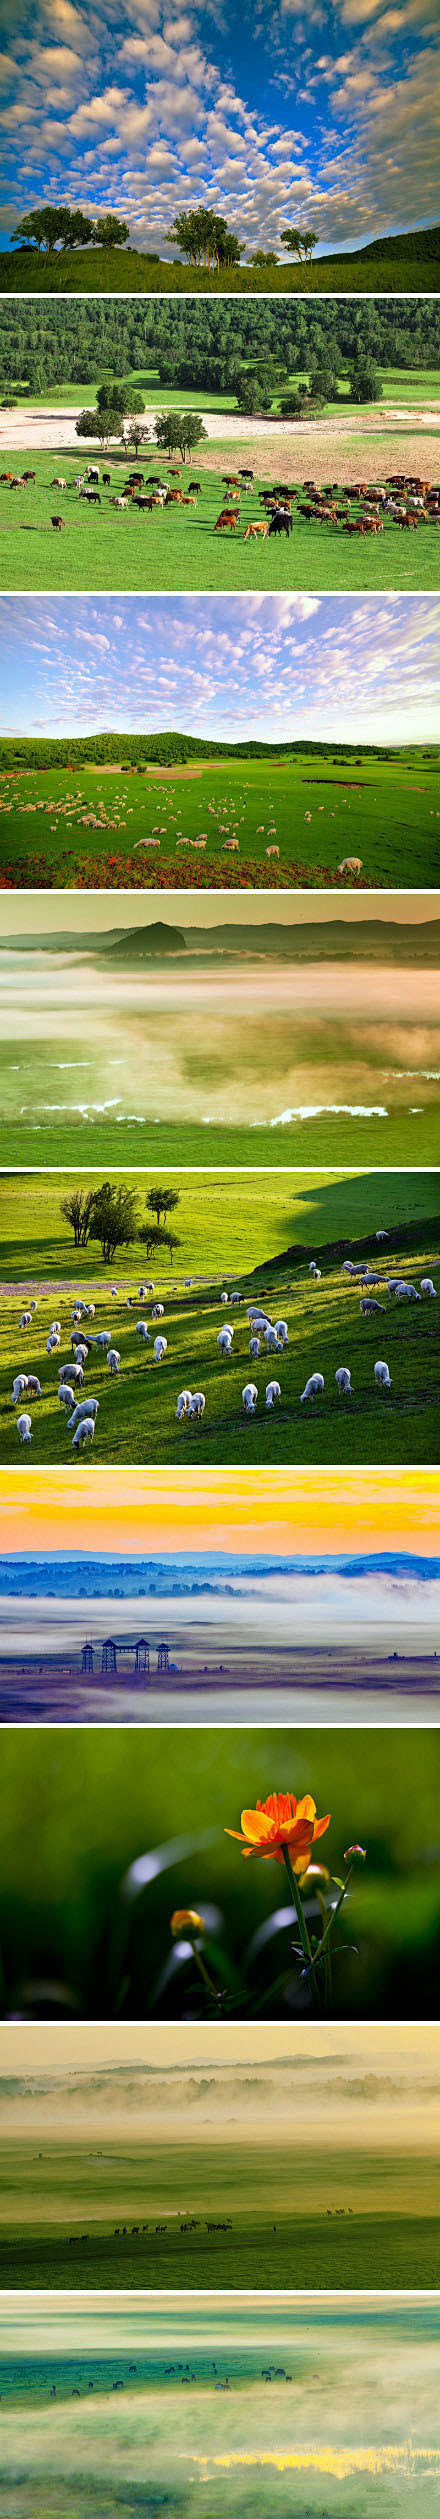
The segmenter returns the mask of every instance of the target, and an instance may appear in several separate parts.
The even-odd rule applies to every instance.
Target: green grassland
[[[140,367],[126,367],[126,382],[133,390],[133,402],[138,387],[148,415],[149,409],[181,409],[183,397],[186,410],[199,409],[201,400],[204,412],[235,413],[238,407],[234,392],[209,391],[187,387],[167,386],[153,363]],[[94,407],[98,387],[102,381],[101,370],[97,370],[86,380],[72,384],[67,376],[64,382],[57,381],[43,391],[30,390],[25,376],[10,379],[8,393],[17,394],[21,409],[48,411]],[[384,405],[390,402],[412,403],[416,414],[418,405],[438,403],[440,394],[440,376],[437,368],[382,367],[378,369]],[[337,393],[322,405],[322,415],[335,419],[340,404],[345,402],[353,410],[348,377],[342,376],[337,379]],[[285,378],[283,392],[289,384],[309,387],[310,377],[306,368],[297,367]],[[280,395],[274,392],[267,418],[280,410]]]
[[[28,768],[3,769],[0,744],[0,887],[170,888],[174,883],[200,888],[357,887],[435,888],[440,878],[440,765],[425,766],[416,751],[404,761],[371,762],[359,752],[345,768],[340,760],[309,755],[275,756],[272,761],[215,760],[160,770],[128,763],[120,770],[83,761],[78,743],[69,766]],[[345,855],[361,857],[362,877],[337,874]],[[202,848],[194,846],[200,833],[209,835]],[[226,843],[232,835],[239,845],[231,852]],[[152,836],[151,850],[141,844]],[[275,844],[278,856],[266,856]]]
[[[93,1476],[93,1462],[242,1464],[326,1460],[368,1462],[433,1461],[438,1457],[440,1381],[436,1340],[436,1310],[431,1298],[397,1307],[385,1288],[374,1290],[386,1313],[361,1318],[359,1291],[342,1275],[341,1258],[324,1252],[317,1234],[313,1252],[323,1261],[321,1283],[310,1281],[307,1259],[274,1263],[265,1244],[264,1296],[271,1319],[286,1318],[290,1340],[282,1355],[268,1355],[263,1341],[258,1360],[250,1360],[246,1301],[261,1296],[261,1223],[257,1243],[250,1223],[245,1267],[239,1270],[243,1305],[233,1308],[234,1336],[231,1356],[224,1360],[217,1349],[217,1335],[226,1317],[220,1302],[222,1264],[231,1285],[226,1212],[218,1185],[215,1209],[221,1220],[215,1280],[209,1276],[207,1208],[201,1195],[204,1247],[203,1281],[188,1287],[154,1270],[155,1295],[136,1303],[133,1317],[126,1304],[127,1268],[114,1262],[106,1292],[97,1258],[85,1253],[88,1296],[97,1303],[92,1333],[108,1328],[121,1357],[119,1376],[111,1377],[104,1357],[91,1351],[81,1396],[92,1395],[100,1400],[94,1448],[82,1456]],[[19,1277],[28,1291],[39,1288],[37,1313],[29,1330],[19,1331],[22,1298],[14,1292],[2,1300],[0,1454],[3,1463],[18,1462],[16,1412],[11,1403],[12,1379],[18,1370],[39,1374],[43,1398],[32,1404],[32,1453],[22,1454],[24,1474],[27,1458],[61,1467],[73,1457],[67,1419],[58,1402],[58,1362],[69,1363],[73,1283],[78,1289],[81,1274],[72,1251],[64,1279],[52,1266],[50,1241],[46,1241],[45,1272],[50,1271],[50,1292],[42,1286],[36,1254],[42,1238],[41,1210],[31,1233],[32,1208],[26,1197]],[[381,1275],[405,1273],[415,1283],[436,1272],[435,1191],[430,1187],[431,1219],[425,1235],[422,1220],[391,1232],[385,1259],[378,1263]],[[205,1392],[206,1408],[202,1421],[176,1421],[177,1396],[184,1387]],[[310,1373],[322,1370],[326,1388],[318,1402],[301,1405],[301,1392]],[[244,1416],[241,1394],[247,1380],[255,1381],[260,1395],[256,1417]],[[45,1344],[52,1319],[58,1315],[62,1324],[61,1350],[48,1358]],[[378,1355],[389,1362],[391,1391],[376,1390],[373,1367]],[[352,1394],[341,1400],[335,1385],[336,1368],[347,1362],[352,1378]],[[265,1408],[266,1385],[273,1376],[281,1383],[281,1401],[273,1411]],[[141,1345],[136,1336],[135,1315],[149,1320],[150,1343]],[[0,1266],[4,1282],[11,1270],[4,1219]],[[156,1364],[153,1343],[157,1330],[168,1339],[164,1361]],[[150,1322],[152,1302],[158,1298],[166,1305],[163,1322]],[[402,1186],[407,1215],[411,1215],[411,1182]],[[394,1185],[391,1179],[386,1213],[393,1207]],[[123,1288],[115,1298],[109,1289],[123,1278]],[[46,1183],[45,1194],[54,1200],[54,1184]],[[252,1183],[257,1210],[260,1187]],[[278,1245],[293,1241],[293,1230]]]
[[[112,2143],[112,2162],[103,2161],[97,2196],[97,2168],[77,2143],[69,2150],[53,2145],[47,2163],[28,2162],[23,2144],[12,2148],[1,2145],[8,2200],[0,2235],[0,2276],[5,2289],[118,2288],[261,2290],[278,2284],[282,2265],[283,2290],[295,2286],[300,2268],[309,2288],[437,2289],[440,2275],[440,2205],[436,2164],[428,2157],[412,2154],[391,2164],[388,2156],[348,2149],[345,2154],[315,2149],[287,2146],[282,2137],[275,2149],[256,2140],[219,2142],[204,2130],[198,2141],[150,2143],[128,2157],[122,2144]],[[13,2186],[20,2171],[22,2201],[18,2219],[13,2218]],[[207,2232],[207,2219],[230,2222],[230,2229]],[[165,2233],[157,2235],[156,2222],[166,2215]],[[189,2231],[184,2224],[195,2215],[196,2227]],[[126,2238],[113,2235],[126,2222]],[[140,2228],[133,2234],[132,2215]]]
[[[0,255],[0,292],[52,293],[174,293],[214,295],[273,293],[315,295],[339,292],[437,292],[440,284],[440,229],[434,226],[429,229],[382,237],[352,252],[331,253],[306,266],[290,261],[258,270],[248,265],[225,267],[215,273],[174,262],[162,260],[128,249],[95,250],[40,256],[34,252],[5,252]]]
[[[88,591],[150,589],[222,591],[304,588],[429,590],[438,584],[440,530],[434,522],[422,522],[416,532],[405,532],[386,518],[382,535],[347,536],[337,524],[310,525],[294,508],[293,534],[244,542],[245,526],[263,515],[258,491],[270,483],[256,478],[252,491],[243,495],[241,521],[236,531],[216,534],[214,529],[225,495],[222,472],[234,472],[250,456],[244,421],[242,439],[216,447],[216,472],[202,465],[198,455],[180,470],[180,485],[185,492],[194,476],[203,484],[196,506],[139,511],[130,505],[119,513],[111,504],[111,496],[121,492],[126,470],[114,453],[100,466],[112,473],[112,488],[101,491],[102,505],[85,507],[74,488],[75,471],[82,471],[89,456],[78,443],[59,455],[30,449],[28,455],[4,452],[0,469],[15,472],[31,463],[37,478],[24,492],[12,492],[5,484],[0,491],[0,584],[3,590]],[[369,450],[353,439],[353,479]],[[138,460],[142,471],[164,469],[153,454]],[[68,481],[66,492],[50,489],[57,472]],[[51,514],[63,516],[62,532],[51,529]],[[355,500],[350,511],[354,518],[361,511]]]
[[[270,1151],[271,1168],[276,1172],[295,1162],[315,1168],[333,1168],[336,1148],[342,1146],[347,1170],[376,1164],[381,1154],[386,1168],[432,1167],[437,1162],[439,1129],[438,1104],[433,1102],[426,1109],[389,1113],[387,1121],[344,1115],[343,1125],[324,1115],[315,1120],[297,1120],[274,1129],[254,1123],[249,1125],[209,1122],[209,1147],[211,1166],[241,1171],[265,1169]],[[18,1120],[16,1113],[0,1119],[0,1165],[6,1166],[58,1168],[60,1160],[70,1168],[104,1167],[104,1177],[119,1159],[130,1169],[138,1166],[140,1141],[139,1122],[128,1118],[113,1125],[110,1118],[90,1120],[64,1114],[56,1120]],[[154,1160],[163,1167],[198,1169],[206,1162],[207,1125],[189,1120],[183,1124],[147,1120],[142,1125],[141,1145],[145,1165],[150,1168]],[[27,1067],[22,1060],[23,1089],[29,1094],[47,1091],[47,1061],[39,1057],[37,1045]],[[0,1091],[7,1094],[10,1060],[0,1054]]]

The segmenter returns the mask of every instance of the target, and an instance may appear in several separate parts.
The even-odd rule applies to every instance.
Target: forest
[[[0,382],[36,394],[66,382],[86,385],[95,374],[118,377],[152,363],[162,386],[235,393],[243,365],[259,367],[272,359],[287,381],[296,368],[329,379],[386,366],[409,371],[437,367],[440,363],[440,309],[435,299],[320,300],[318,307],[261,299],[257,306],[190,298],[175,306],[143,298],[117,299],[111,304],[96,297],[38,304],[15,297],[0,307]]]

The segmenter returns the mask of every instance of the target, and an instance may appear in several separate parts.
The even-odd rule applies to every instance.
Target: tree
[[[85,410],[79,416],[75,424],[76,433],[80,437],[98,438],[104,448],[108,444],[109,438],[124,436],[123,421],[130,408],[130,387],[120,380],[105,379],[100,385],[97,391],[97,402],[95,411]],[[139,397],[140,410],[145,409],[141,397]]]
[[[110,212],[96,222],[94,230],[94,243],[104,248],[123,245],[129,239],[129,225],[120,221]]]
[[[250,255],[250,266],[258,268],[271,267],[278,262],[278,256],[269,245],[266,249],[262,248],[257,250]]]
[[[293,228],[286,228],[281,234],[281,242],[287,245],[290,252],[302,262],[311,260],[313,250],[319,240],[318,235],[310,230],[303,231]]]
[[[366,362],[358,367],[350,376],[351,399],[357,404],[366,404],[377,401],[382,398],[383,388],[375,366]]]
[[[23,238],[26,243],[36,243],[39,251],[53,252],[58,248],[61,252],[90,242],[94,235],[93,221],[83,212],[61,205],[47,205],[23,218],[14,232],[12,242]]]
[[[79,209],[68,214],[68,224],[67,233],[63,242],[68,248],[82,247],[94,240],[94,228],[93,221]]]
[[[172,1188],[166,1188],[160,1186],[151,1188],[146,1197],[146,1206],[156,1217],[157,1223],[161,1224],[161,1219],[174,1210],[179,1202],[180,1192]]]
[[[171,1261],[175,1249],[181,1248],[180,1239],[169,1226],[164,1227],[148,1222],[139,1231],[139,1240],[145,1248],[147,1258],[151,1259],[156,1254],[166,1247]]]
[[[182,257],[196,267],[219,269],[221,264],[228,265],[239,262],[242,249],[235,234],[229,230],[226,222],[219,214],[200,204],[190,212],[184,211],[177,215],[166,239],[177,245]]]
[[[90,1227],[90,1238],[101,1243],[103,1261],[110,1262],[116,1250],[134,1242],[138,1237],[136,1193],[123,1184],[115,1186],[107,1182],[94,1194]]]
[[[127,425],[123,425],[123,441],[124,447],[128,452],[133,448],[137,457],[140,445],[149,439],[149,425],[143,425],[141,420],[134,416]],[[142,410],[145,405],[141,405]]]
[[[86,1190],[78,1189],[65,1196],[60,1203],[60,1211],[66,1222],[73,1227],[75,1248],[86,1247],[89,1239],[91,1220],[95,1196],[94,1190]]]
[[[200,415],[194,412],[173,412],[157,414],[154,426],[154,434],[158,447],[170,455],[178,450],[183,462],[202,440],[207,439],[207,433]]]

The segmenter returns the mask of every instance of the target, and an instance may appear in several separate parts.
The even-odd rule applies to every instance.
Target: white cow
[[[311,1375],[308,1379],[301,1397],[301,1404],[308,1399],[314,1399],[324,1391],[324,1378],[322,1374],[318,1372]]]

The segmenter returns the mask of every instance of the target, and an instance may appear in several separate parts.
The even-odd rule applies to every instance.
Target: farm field
[[[271,263],[262,271],[245,264],[221,268],[217,273],[121,248],[104,252],[96,249],[40,257],[36,252],[5,252],[0,255],[0,292],[50,293],[141,292],[216,295],[261,295],[266,290],[312,296],[337,292],[437,292],[440,284],[440,229],[435,226],[398,235],[384,236],[352,252],[326,254],[305,266],[293,261]]]
[[[415,531],[406,531],[385,517],[383,534],[349,535],[336,522],[321,526],[308,521],[293,507],[293,532],[246,542],[245,527],[263,517],[259,492],[285,476],[286,446],[277,451],[275,475],[261,472],[242,502],[241,521],[236,528],[214,533],[225,495],[223,473],[249,460],[249,442],[243,422],[243,437],[224,447],[211,445],[214,468],[198,455],[181,468],[179,486],[187,496],[191,479],[201,479],[201,493],[194,506],[139,511],[131,505],[119,513],[110,502],[124,484],[120,458],[113,454],[102,468],[111,471],[112,487],[101,491],[102,505],[85,507],[74,487],[75,474],[88,460],[75,444],[57,460],[56,453],[29,445],[25,469],[31,465],[37,479],[23,492],[1,487],[0,528],[0,581],[3,591],[78,589],[97,592],[123,585],[125,591],[151,589],[225,591],[311,588],[424,591],[437,588],[439,525],[424,519]],[[348,482],[375,476],[361,435],[350,440]],[[382,458],[384,470],[408,469],[404,451],[392,454],[389,437]],[[17,473],[17,455],[4,449],[1,471]],[[138,464],[147,478],[148,470],[164,471],[153,453]],[[344,500],[347,494],[347,465],[343,461],[338,475]],[[68,482],[66,491],[50,489],[57,472]],[[353,523],[361,516],[359,501],[351,500],[349,517]],[[62,516],[62,530],[52,530],[51,514]],[[297,455],[296,481],[306,477]],[[419,462],[428,464],[427,446]]]
[[[440,2269],[440,2199],[438,2169],[431,2155],[390,2157],[379,2152],[346,2154],[278,2143],[275,2150],[257,2140],[214,2142],[205,2136],[203,2143],[153,2142],[130,2152],[114,2139],[109,2164],[104,2153],[100,2173],[80,2144],[43,2151],[38,2175],[24,2144],[0,2146],[7,2199],[0,2224],[0,2272],[5,2289],[66,2289],[74,2282],[76,2289],[146,2287],[229,2290],[273,2288],[282,2261],[284,2289],[293,2287],[306,2263],[309,2289],[437,2289]],[[19,2178],[21,2202],[17,2213],[15,2197]],[[221,2224],[208,2234],[207,2220]],[[158,2216],[166,2227],[157,2235]]]
[[[371,763],[361,752],[344,768],[340,761],[311,755],[274,756],[273,761],[217,760],[164,767],[81,763],[81,747],[76,744],[70,766],[4,769],[0,743],[0,887],[165,889],[174,885],[221,889],[250,888],[434,888],[440,880],[440,765],[426,766],[415,751],[411,759]],[[361,857],[362,875],[338,873],[344,856]]]
[[[85,1456],[93,1478],[93,1462],[245,1464],[319,1460],[391,1462],[408,1459],[433,1463],[438,1458],[440,1385],[434,1301],[426,1297],[397,1306],[385,1279],[403,1274],[419,1289],[422,1276],[436,1278],[438,1246],[434,1188],[425,1181],[423,1193],[430,1207],[426,1229],[411,1211],[411,1181],[402,1175],[400,1195],[407,1221],[389,1228],[385,1259],[379,1258],[372,1227],[369,1264],[386,1282],[371,1290],[385,1312],[361,1317],[359,1286],[342,1273],[342,1257],[322,1248],[329,1228],[318,1230],[313,1250],[323,1271],[319,1283],[310,1278],[308,1258],[285,1252],[294,1235],[283,1230],[284,1258],[270,1258],[270,1230],[260,1266],[266,1186],[252,1180],[246,1262],[239,1269],[240,1304],[221,1306],[221,1289],[234,1290],[221,1185],[217,1185],[211,1210],[221,1217],[215,1264],[208,1256],[208,1216],[202,1192],[199,1225],[205,1240],[203,1275],[192,1284],[155,1268],[154,1292],[141,1299],[124,1257],[103,1286],[102,1267],[88,1248],[77,1271],[72,1247],[68,1268],[53,1267],[51,1226],[44,1232],[43,1215],[56,1217],[62,1182],[37,1185],[33,1236],[30,1229],[32,1209],[25,1200],[21,1253],[14,1229],[17,1280],[8,1286],[13,1267],[12,1252],[7,1256],[7,1205],[4,1209],[0,1261],[2,1291],[0,1456],[3,1462],[26,1462],[27,1448],[20,1454],[11,1391],[15,1373],[37,1374],[43,1396],[29,1404],[32,1422],[32,1461],[62,1466],[72,1458],[72,1434],[58,1400],[58,1366],[71,1358],[72,1299],[81,1282],[96,1307],[93,1323],[83,1322],[85,1342],[105,1330],[121,1361],[116,1376],[109,1373],[105,1351],[89,1349],[82,1394],[98,1399],[95,1445]],[[250,1361],[247,1303],[260,1300],[271,1321],[286,1321],[289,1341],[279,1353],[267,1352],[263,1336],[258,1358]],[[175,1417],[179,1393],[186,1388],[203,1392],[206,1405],[201,1421]],[[315,1370],[324,1374],[324,1393],[302,1406],[300,1393]],[[216,1342],[229,1317],[235,1322],[231,1354],[223,1358]],[[246,1417],[241,1392],[248,1381],[257,1383],[257,1414]],[[352,1388],[347,1397],[339,1397],[334,1377],[341,1362],[350,1368]],[[378,1356],[388,1363],[392,1388],[383,1391],[375,1385],[374,1366]],[[54,1317],[61,1319],[60,1347],[49,1357],[45,1344]],[[380,1185],[380,1214],[393,1212],[394,1181]],[[19,1330],[21,1311],[35,1295],[38,1307],[28,1327]],[[266,1388],[273,1376],[280,1384],[281,1400],[267,1409]],[[269,1175],[269,1202],[274,1233],[276,1191]],[[155,1361],[155,1336],[167,1339],[162,1361]],[[148,1340],[137,1338],[136,1317],[147,1322]],[[152,1322],[152,1307],[163,1302],[163,1316]],[[42,1243],[45,1256],[43,1277],[36,1256]],[[255,1239],[251,1220],[252,1199],[258,1221]],[[181,1209],[188,1215],[188,1193],[184,1186]],[[320,1216],[330,1213],[327,1205],[324,1187]],[[126,1308],[128,1283],[135,1309]],[[342,1201],[336,1189],[335,1203],[341,1216]],[[145,1261],[141,1284],[150,1274]]]

